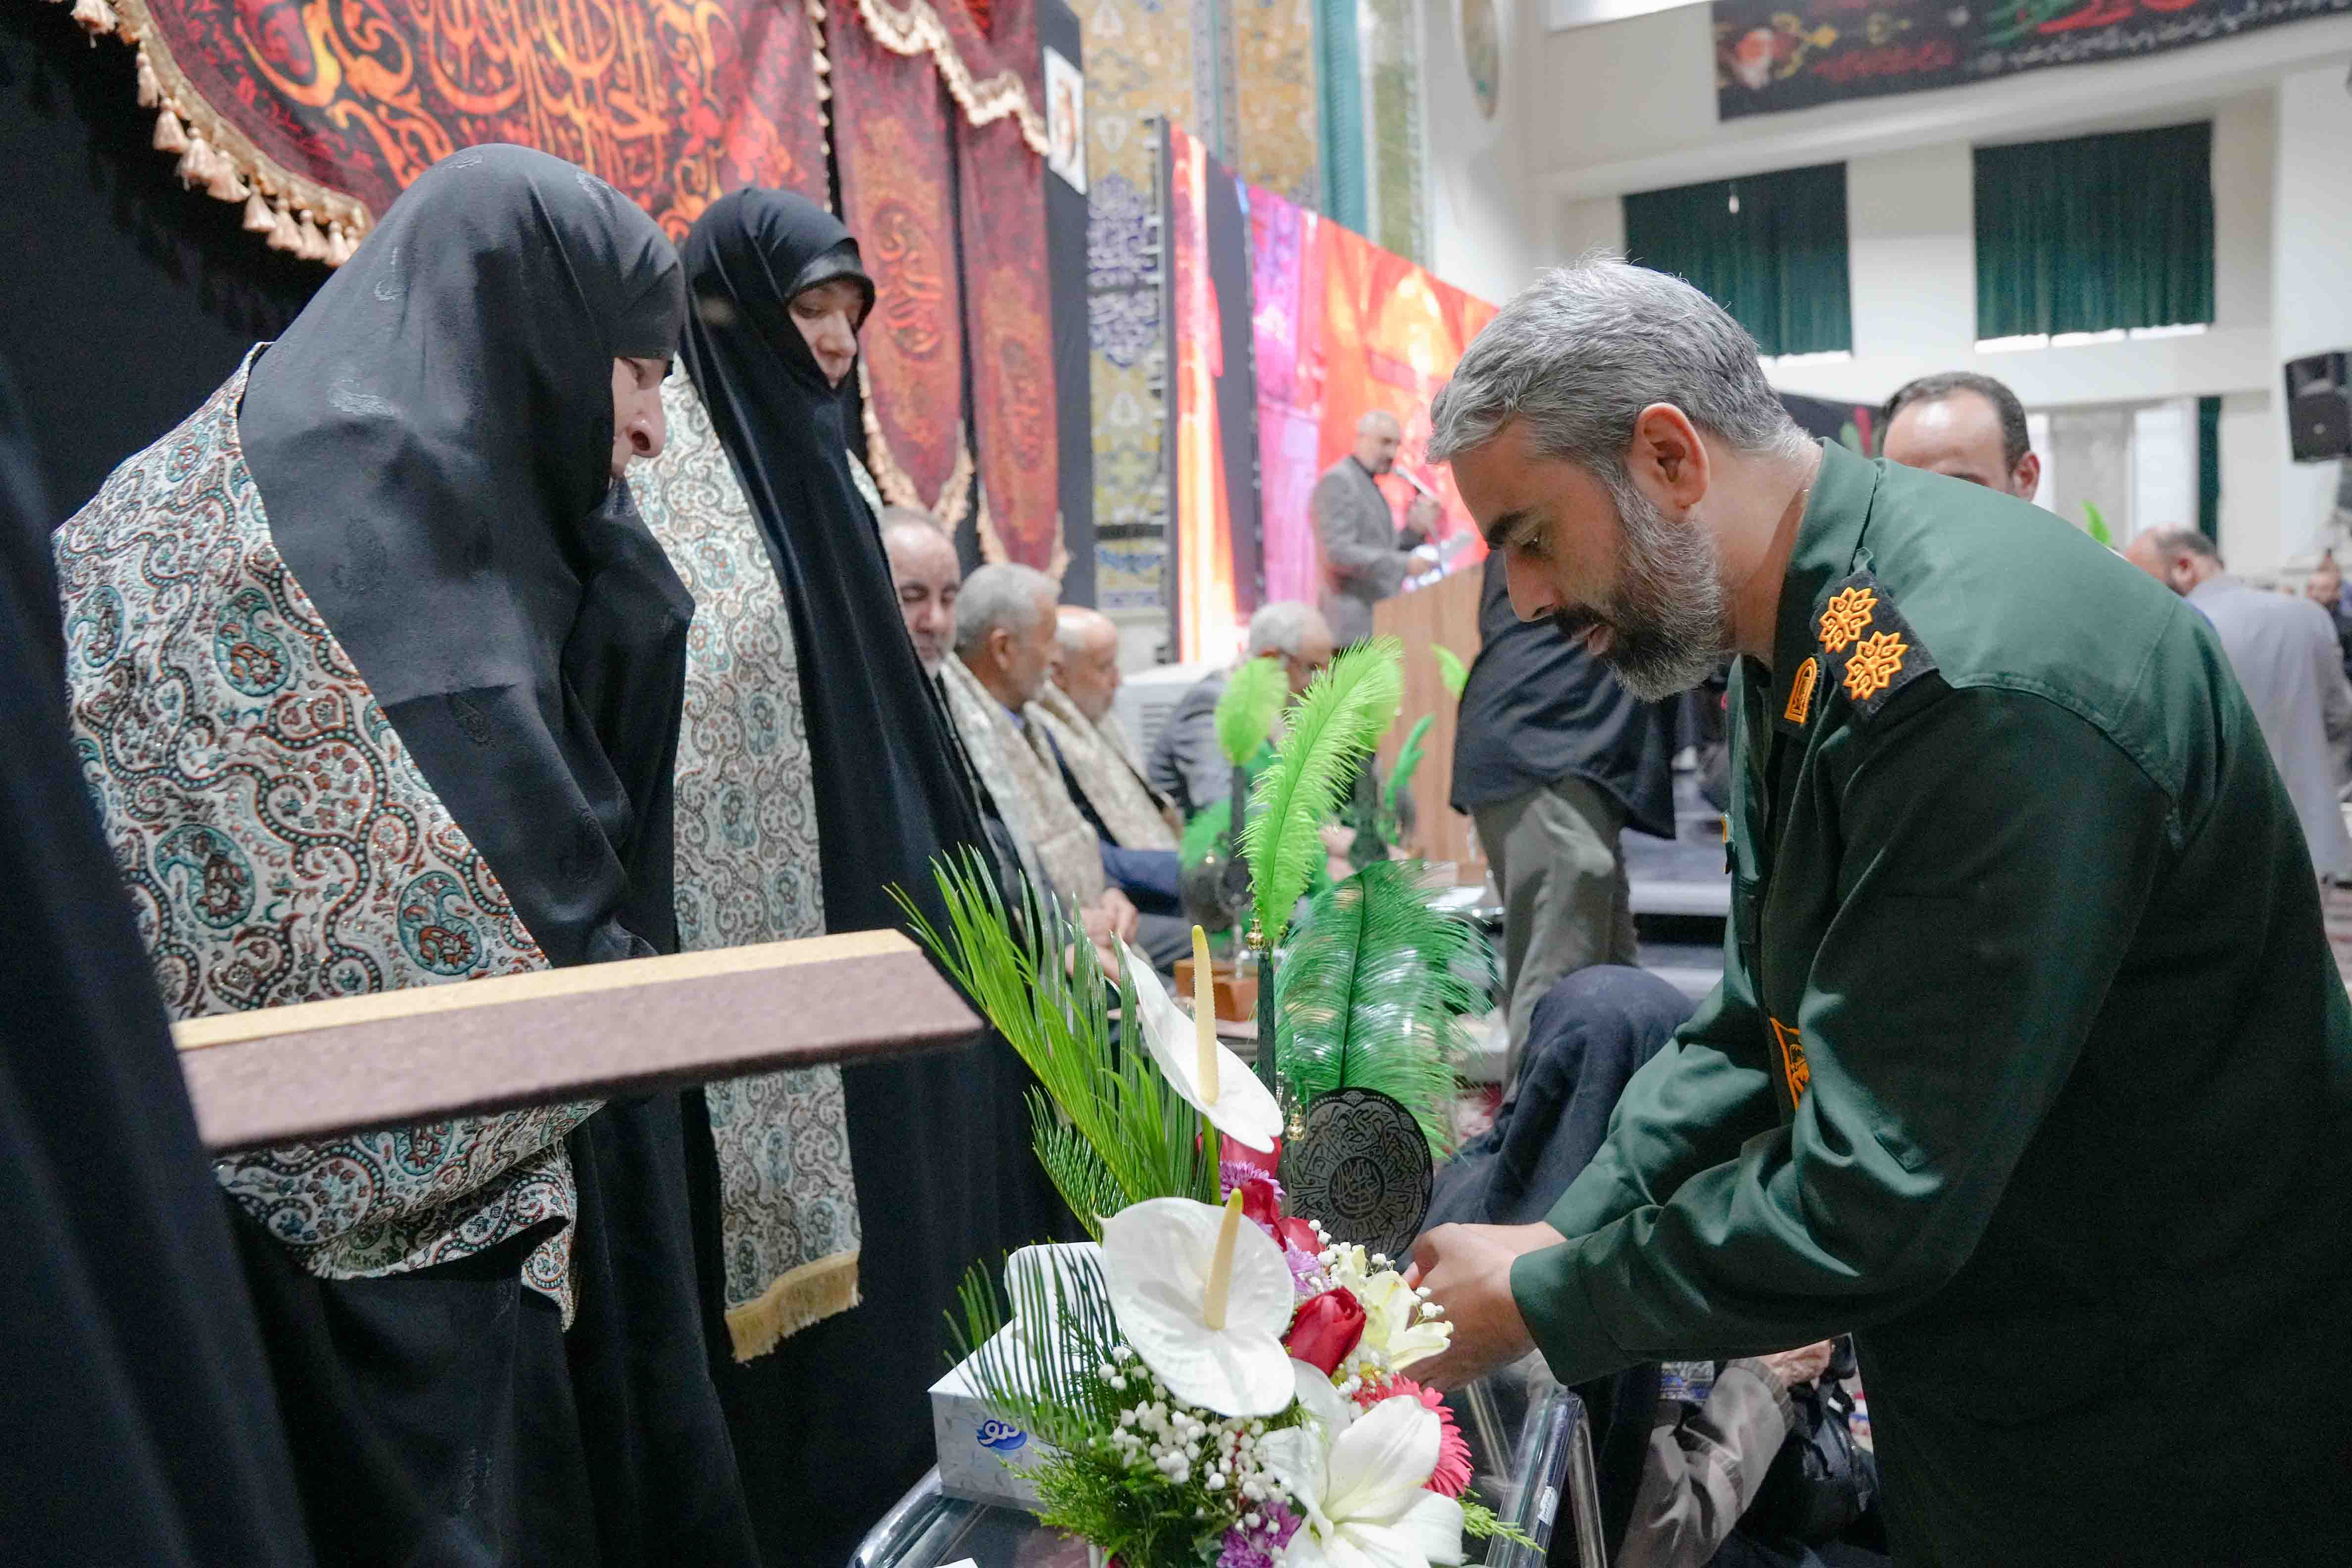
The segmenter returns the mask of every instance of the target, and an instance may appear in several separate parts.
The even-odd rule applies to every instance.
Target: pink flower
[[[1353,1394],[1355,1404],[1367,1410],[1389,1397],[1412,1396],[1437,1415],[1441,1426],[1440,1456],[1431,1477],[1423,1489],[1449,1498],[1459,1498],[1467,1489],[1473,1478],[1473,1465],[1468,1445],[1439,1392],[1401,1376],[1392,1376],[1376,1386],[1369,1381]]]
[[[1281,1501],[1270,1500],[1255,1509],[1262,1521],[1255,1531],[1237,1524],[1227,1530],[1216,1568],[1275,1568],[1290,1539],[1301,1523],[1299,1516]]]
[[[1313,1365],[1329,1375],[1356,1346],[1365,1331],[1366,1313],[1352,1293],[1345,1289],[1332,1289],[1298,1305],[1284,1343],[1292,1359]]]
[[[1224,1191],[1230,1191],[1237,1183],[1233,1173],[1239,1167],[1243,1175],[1258,1175],[1272,1179],[1278,1175],[1281,1142],[1277,1136],[1271,1151],[1260,1152],[1238,1142],[1231,1136],[1221,1132],[1219,1136],[1219,1157],[1221,1173],[1224,1174]]]

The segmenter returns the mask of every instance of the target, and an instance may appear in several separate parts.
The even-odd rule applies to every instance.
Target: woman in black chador
[[[295,321],[173,433],[127,462],[57,537],[75,739],[171,1011],[182,1018],[673,950],[670,791],[690,601],[632,507],[621,469],[662,444],[657,394],[685,315],[678,258],[653,222],[604,183],[546,153],[493,145],[457,152],[421,177]],[[751,1563],[753,1553],[692,1299],[677,1096],[474,1116],[221,1161],[314,1532],[328,1561],[511,1563]]]

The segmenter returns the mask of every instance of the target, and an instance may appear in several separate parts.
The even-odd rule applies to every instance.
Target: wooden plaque
[[[979,1033],[980,1020],[908,940],[893,931],[874,931],[555,970],[186,1020],[173,1030],[201,1135],[215,1152],[331,1137],[475,1112],[640,1092],[786,1068],[874,1062],[963,1044]]]

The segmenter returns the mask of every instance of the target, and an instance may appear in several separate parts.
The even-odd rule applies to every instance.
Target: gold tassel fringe
[[[270,247],[335,267],[348,260],[374,220],[362,203],[277,165],[234,125],[210,109],[180,71],[146,13],[146,0],[58,0],[92,37],[114,36],[136,50],[136,93],[138,104],[157,113],[152,146],[176,159],[175,173],[183,182],[225,202],[242,204],[244,229],[263,236]]]
[[[971,126],[982,126],[1010,115],[1016,120],[1027,146],[1040,158],[1049,155],[1050,144],[1045,120],[1029,100],[1024,84],[1017,72],[1009,68],[984,81],[976,81],[956,50],[930,0],[909,0],[902,12],[885,0],[854,0],[874,40],[902,58],[929,53]]]
[[[746,1363],[772,1351],[781,1341],[818,1321],[859,1305],[858,1270],[859,1252],[851,1250],[803,1264],[779,1278],[757,1299],[728,1310],[726,1317],[736,1362]]]

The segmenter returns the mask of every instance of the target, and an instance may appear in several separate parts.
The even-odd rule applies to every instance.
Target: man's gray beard
[[[1599,614],[1612,630],[1611,647],[1601,658],[1638,698],[1654,702],[1696,687],[1716,671],[1727,656],[1727,602],[1713,538],[1695,511],[1677,519],[1662,510],[1629,482],[1611,486],[1620,512],[1625,567],[1619,591]]]

